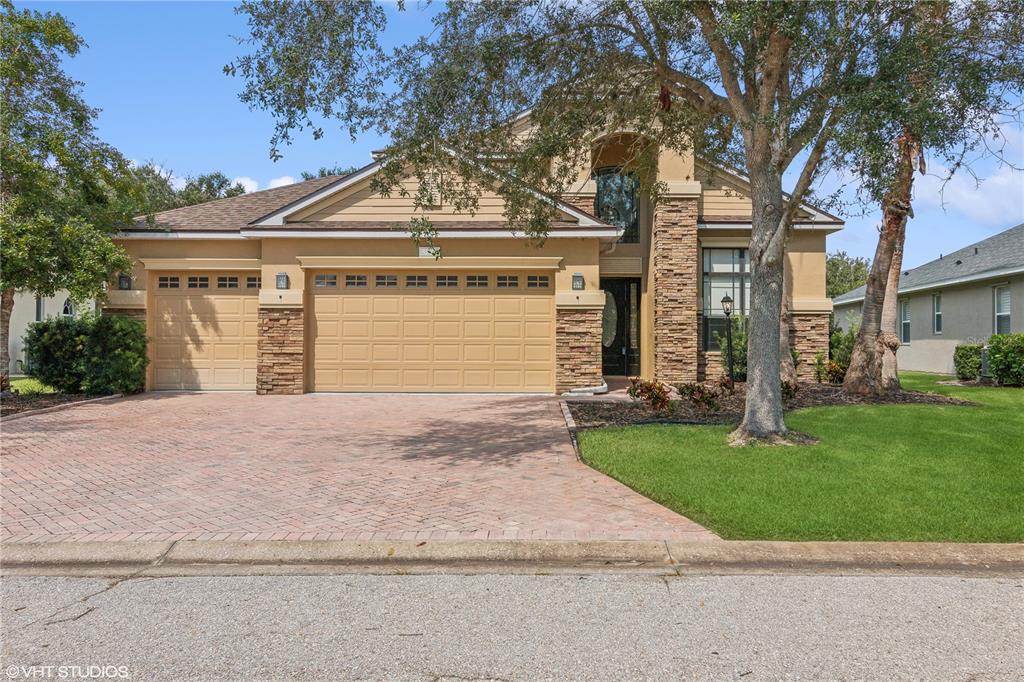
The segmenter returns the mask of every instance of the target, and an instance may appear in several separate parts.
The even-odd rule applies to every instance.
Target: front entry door
[[[602,349],[603,371],[604,375],[635,375],[639,373],[639,318],[640,278],[601,278],[600,283],[606,298],[603,317],[602,338]]]

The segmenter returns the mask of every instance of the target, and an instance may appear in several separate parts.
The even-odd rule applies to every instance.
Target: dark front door
[[[634,375],[639,373],[639,322],[640,278],[601,278],[600,283],[605,293],[606,300],[603,317],[602,344],[603,374],[608,375]]]

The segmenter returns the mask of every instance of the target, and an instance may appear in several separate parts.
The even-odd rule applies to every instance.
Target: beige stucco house
[[[953,357],[955,346],[965,343],[986,343],[992,334],[1024,332],[1024,223],[901,274],[896,332],[902,343],[896,354],[900,369],[948,374],[954,374]],[[847,330],[860,324],[865,287],[860,287],[834,299],[836,325]]]
[[[508,230],[500,195],[485,192],[474,215],[461,214],[443,206],[426,212],[438,230],[439,259],[409,238],[408,226],[416,212],[411,197],[376,195],[370,184],[381,165],[375,162],[345,177],[329,177],[156,214],[154,226],[142,220],[118,237],[136,263],[129,289],[110,291],[105,312],[144,318],[151,337],[150,389],[240,389],[268,393],[360,391],[503,392],[601,391],[607,375],[640,375],[668,381],[695,381],[720,371],[714,332],[724,324],[719,301],[728,292],[741,312],[747,304],[750,203],[744,178],[667,150],[660,153],[657,175],[667,189],[656,207],[643,199],[630,175],[620,174],[629,135],[606,137],[570,192],[559,199],[547,198],[559,211],[541,248]],[[825,295],[825,237],[843,226],[837,218],[805,205],[788,246],[787,279],[797,346],[805,358],[826,347],[831,302]]]

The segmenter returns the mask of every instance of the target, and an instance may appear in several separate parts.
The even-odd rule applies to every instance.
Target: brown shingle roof
[[[251,222],[304,197],[339,180],[345,176],[333,175],[271,189],[254,192],[195,205],[162,211],[154,215],[155,225],[150,224],[144,215],[137,217],[131,229],[136,230],[213,231],[237,231],[245,227]]]
[[[321,221],[291,222],[281,226],[248,226],[246,230],[259,231],[290,229],[308,231],[337,231],[341,230],[394,231],[408,232],[411,223],[407,221]],[[509,231],[509,224],[504,221],[478,220],[434,220],[433,225],[436,229],[448,231],[471,230],[482,230],[487,229]],[[552,221],[549,229],[595,229],[592,227],[581,227],[576,221]]]

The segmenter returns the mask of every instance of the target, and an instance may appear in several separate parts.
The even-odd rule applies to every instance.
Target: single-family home
[[[901,273],[896,328],[901,344],[897,352],[897,361],[900,369],[949,374],[954,373],[953,356],[955,346],[965,343],[985,343],[992,334],[1024,331],[1024,223],[993,236]],[[847,330],[860,322],[865,288],[862,286],[833,299],[836,325]]]
[[[421,214],[401,191],[379,195],[371,184],[382,165],[378,160],[348,175],[327,177],[163,212],[126,228],[117,237],[136,263],[130,280],[111,290],[104,311],[146,320],[151,343],[148,389],[244,389],[265,393],[400,391],[441,392],[534,392],[601,391],[607,376],[637,375],[672,382],[695,381],[721,372],[717,334],[726,327],[720,299],[729,294],[739,315],[748,310],[750,210],[749,184],[740,174],[670,150],[658,152],[657,178],[664,190],[655,206],[625,166],[636,135],[622,132],[595,142],[574,186],[560,198],[536,194],[558,211],[542,246],[510,230],[501,195],[484,189],[474,214],[439,205],[424,212],[436,228],[440,256],[409,238],[410,219]],[[825,295],[826,236],[842,228],[842,220],[807,204],[801,207],[788,247],[786,278],[796,347],[805,359],[827,348],[831,302]],[[416,179],[405,183],[415,195]],[[800,371],[810,377],[808,361]]]

